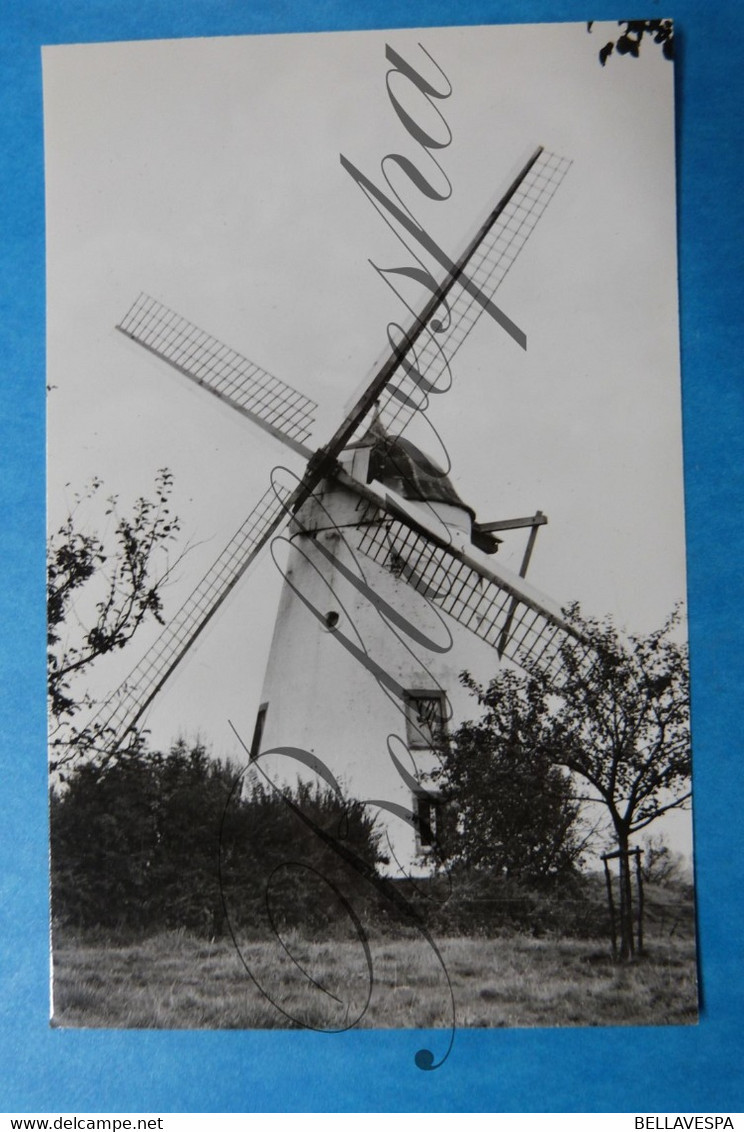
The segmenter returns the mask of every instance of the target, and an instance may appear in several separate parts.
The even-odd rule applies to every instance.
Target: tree
[[[443,748],[441,780],[456,833],[449,846],[442,846],[450,859],[472,869],[529,882],[542,882],[572,873],[578,866],[584,845],[578,826],[579,809],[570,775],[554,764],[548,752],[539,743],[546,708],[536,684],[530,684],[511,672],[502,670],[485,690],[464,673],[462,680],[476,697],[485,714],[477,721],[462,724]]]
[[[345,798],[328,787],[302,782],[279,789],[248,773],[243,790],[234,789],[222,820],[220,839],[220,865],[222,894],[231,932],[247,929],[264,936],[278,929],[296,928],[304,932],[326,932],[342,916],[335,890],[353,902],[358,910],[375,901],[375,889],[369,885],[383,859],[380,849],[381,832],[365,804]]]
[[[344,865],[312,827],[340,842],[374,871],[379,860],[379,832],[362,804],[350,802],[331,792],[301,784],[281,792],[247,780],[245,770],[211,757],[203,744],[178,740],[167,754],[147,750],[143,745],[126,750],[103,767],[84,760],[65,773],[65,782],[53,786],[50,804],[52,907],[55,925],[148,931],[179,927],[215,935],[222,934],[226,907],[231,928],[267,935],[273,928],[266,906],[270,900],[274,924],[327,928],[335,911],[332,885],[366,896],[365,880]]]
[[[622,636],[609,618],[603,622],[582,616],[578,606],[574,606],[567,612],[580,638],[566,638],[560,652],[564,672],[557,685],[544,675],[536,674],[530,678],[531,695],[541,707],[538,750],[558,766],[562,766],[590,787],[588,798],[603,805],[609,814],[619,855],[620,883],[621,958],[633,953],[631,882],[628,853],[631,837],[669,811],[684,806],[690,797],[691,763],[689,713],[689,681],[687,647],[673,636],[680,619],[676,610],[658,630],[646,636]]]
[[[201,742],[190,746],[180,739],[167,755],[147,750],[142,743],[119,753],[117,760],[102,768],[94,762],[83,760],[65,774],[64,785],[53,787],[50,808],[52,887],[52,910],[56,923],[82,927],[127,928],[137,930],[184,926],[194,929],[214,928],[221,909],[218,872],[218,834],[221,820],[238,768],[210,758]]]
[[[662,835],[645,837],[643,843],[643,860],[641,868],[643,880],[648,883],[664,886],[675,886],[684,880],[684,859],[682,854],[673,851],[667,843]]]
[[[95,730],[77,728],[76,717],[82,708],[94,706],[89,693],[80,686],[79,677],[88,674],[98,658],[125,647],[148,617],[162,623],[162,591],[169,574],[168,548],[179,529],[179,521],[169,510],[173,476],[168,469],[160,469],[156,475],[154,499],[138,498],[129,514],[120,514],[116,495],[105,501],[105,521],[114,530],[104,536],[81,529],[80,512],[84,505],[98,496],[103,483],[95,477],[85,491],[75,496],[75,505],[47,545],[47,605],[48,691],[52,769],[71,760],[83,746],[92,748],[102,736]]]
[[[626,30],[614,41],[610,41],[603,46],[598,55],[601,65],[605,66],[607,60],[614,50],[619,54],[639,58],[640,45],[645,35],[652,37],[654,42],[661,46],[663,57],[671,61],[674,57],[674,30],[673,21],[668,19],[657,19],[653,20],[626,20],[618,21],[618,25]],[[591,32],[594,20],[587,23],[587,31]]]

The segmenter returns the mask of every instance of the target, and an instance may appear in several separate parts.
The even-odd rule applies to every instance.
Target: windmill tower
[[[533,590],[522,577],[494,566],[495,530],[518,526],[532,527],[523,573],[541,516],[482,525],[439,468],[404,437],[405,427],[424,404],[423,389],[436,383],[484,310],[501,315],[490,301],[566,173],[570,162],[539,149],[516,178],[410,328],[405,341],[383,364],[329,440],[317,453],[307,446],[315,406],[311,400],[146,295],[138,299],[117,328],[183,374],[222,399],[309,462],[303,476],[286,481],[275,480],[157,641],[93,721],[110,758],[263,548],[284,537],[291,547],[250,757],[281,760],[281,754],[263,756],[273,748],[292,746],[323,762],[335,780],[357,799],[377,802],[385,816],[392,866],[406,871],[426,857],[436,833],[436,795],[431,783],[436,738],[452,713],[457,674],[466,666],[472,642],[513,663],[537,665],[557,676],[561,644],[572,631],[556,604]]]
[[[440,797],[436,778],[437,746],[451,721],[469,709],[458,677],[479,655],[493,669],[513,602],[504,585],[517,589],[560,621],[560,611],[509,571],[496,571],[491,558],[501,540],[477,523],[474,512],[459,498],[447,475],[407,439],[389,437],[376,416],[368,430],[340,455],[340,471],[323,481],[293,518],[287,535],[290,549],[250,754],[261,759],[272,781],[291,780],[293,762],[265,753],[289,745],[319,758],[352,797],[372,803],[384,818],[386,853],[393,871],[407,873],[429,869],[436,846]],[[530,523],[534,532],[545,519],[540,516],[492,525],[501,529]],[[495,605],[488,586],[502,590]]]

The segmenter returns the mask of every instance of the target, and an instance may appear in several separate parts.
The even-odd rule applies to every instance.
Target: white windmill
[[[571,164],[538,148],[413,324],[402,347],[387,359],[326,444],[314,453],[308,446],[315,403],[146,295],[138,298],[117,329],[238,410],[308,461],[303,477],[277,477],[156,642],[98,714],[110,758],[263,548],[281,537],[291,544],[250,757],[278,747],[294,747],[318,758],[353,797],[377,802],[384,814],[392,867],[407,871],[422,863],[435,837],[437,795],[429,781],[437,732],[446,724],[459,672],[466,667],[473,642],[512,663],[540,666],[558,678],[561,642],[573,631],[558,607],[523,580],[542,514],[480,525],[442,471],[401,434],[425,401],[421,385],[434,385],[492,298]],[[492,563],[499,530],[521,526],[532,529],[519,576]],[[274,778],[282,773],[276,754]]]

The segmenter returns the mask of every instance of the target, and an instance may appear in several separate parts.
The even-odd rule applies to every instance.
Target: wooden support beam
[[[523,517],[486,523],[477,523],[478,530],[489,533],[505,530],[516,529],[526,527],[535,527],[547,524],[548,518],[541,511],[537,511],[534,516]]]
[[[530,533],[520,569],[520,576],[525,578],[534,547],[539,526],[545,522],[546,518],[539,510],[534,517],[536,521],[532,523]]]
[[[529,525],[531,529],[519,573],[520,578],[525,578],[535,544],[538,528],[547,522],[547,518],[539,510],[530,520],[516,520],[512,522],[521,526]],[[501,657],[505,650],[514,615],[517,607],[517,603],[513,599],[500,640],[498,651]]]

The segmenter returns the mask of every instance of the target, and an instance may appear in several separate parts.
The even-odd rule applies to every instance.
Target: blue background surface
[[[738,0],[677,0],[659,12],[657,0],[633,15],[675,17],[680,48],[677,70],[680,278],[690,622],[693,670],[696,863],[703,1004],[698,1027],[674,1028],[459,1032],[450,1058],[437,1072],[420,1072],[413,1059],[422,1035],[410,1032],[359,1032],[338,1037],[304,1033],[60,1031],[48,1026],[48,937],[44,679],[44,204],[40,46],[53,43],[275,32],[618,18],[614,5],[554,0],[463,0],[458,3],[327,0],[271,2],[265,0],[11,0],[0,14],[0,202],[3,224],[0,276],[0,330],[2,369],[2,626],[0,713],[3,753],[0,890],[1,959],[0,1111],[89,1111],[732,1111],[743,1109],[742,892],[741,657],[742,447],[741,315],[744,293],[742,266],[744,7]]]

